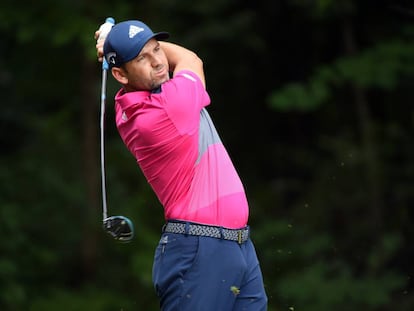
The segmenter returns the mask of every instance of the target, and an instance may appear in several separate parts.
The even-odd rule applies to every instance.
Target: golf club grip
[[[98,42],[102,40],[105,40],[108,34],[114,25],[115,24],[115,20],[111,17],[107,17],[109,18],[106,18],[105,23],[100,26],[99,30],[100,34],[97,40]],[[102,69],[104,70],[108,70],[109,67],[104,55],[102,65]]]

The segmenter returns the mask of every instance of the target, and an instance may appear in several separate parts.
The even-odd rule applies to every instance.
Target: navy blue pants
[[[207,237],[203,237],[180,234],[163,233],[155,253],[153,272],[153,282],[160,301],[161,311],[263,311],[267,310],[267,298],[264,288],[262,275],[254,246],[250,239],[242,244],[232,241]]]

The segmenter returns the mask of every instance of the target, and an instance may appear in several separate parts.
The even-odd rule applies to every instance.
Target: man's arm
[[[202,60],[193,52],[185,48],[169,42],[160,41],[161,47],[165,53],[169,63],[170,69],[173,73],[173,75],[182,70],[188,70],[194,72],[198,76],[205,87],[205,79]]]

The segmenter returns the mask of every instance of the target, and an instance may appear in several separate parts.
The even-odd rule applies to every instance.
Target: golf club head
[[[134,229],[133,224],[129,218],[122,216],[112,216],[103,220],[103,226],[105,231],[109,234],[115,239],[122,242],[127,242],[131,241],[134,235]]]

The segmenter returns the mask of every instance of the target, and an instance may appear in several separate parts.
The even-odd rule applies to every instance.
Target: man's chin
[[[157,81],[153,81],[152,88],[152,89],[156,89],[160,87],[161,85],[169,80],[169,77],[168,76],[162,79],[158,79]]]

